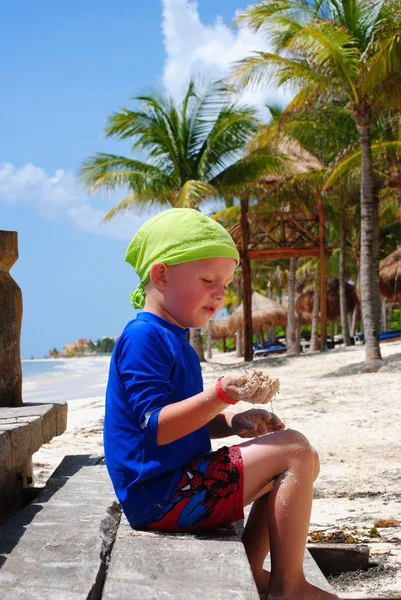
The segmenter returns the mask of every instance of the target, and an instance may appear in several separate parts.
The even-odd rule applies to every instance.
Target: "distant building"
[[[75,344],[76,348],[80,351],[82,351],[86,350],[88,346],[91,341],[90,339],[77,339]]]

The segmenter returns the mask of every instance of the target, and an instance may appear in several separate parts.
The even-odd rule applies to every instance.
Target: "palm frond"
[[[276,54],[264,52],[256,52],[250,57],[236,62],[232,72],[229,77],[229,81],[236,87],[241,90],[248,86],[256,87],[262,83],[268,85],[275,82],[278,86],[283,86],[290,83],[294,86],[314,85],[323,91],[328,87],[330,79],[322,73],[317,72],[309,62],[302,58],[286,58]]]
[[[178,194],[174,203],[174,206],[178,208],[196,208],[203,202],[211,198],[218,196],[218,192],[214,186],[205,182],[197,180],[188,180],[182,187]]]
[[[107,190],[114,190],[121,186],[130,187],[139,191],[153,185],[163,186],[169,186],[173,185],[173,180],[170,175],[161,169],[151,164],[115,155],[102,153],[97,153],[82,163],[79,173],[81,181],[93,191],[101,187]]]
[[[245,145],[249,140],[257,128],[258,122],[255,109],[248,107],[238,107],[234,105],[231,105],[222,107],[215,121],[214,125],[207,138],[207,142],[204,144],[196,158],[197,167],[204,176],[208,179],[214,176],[242,153]]]
[[[342,158],[338,160],[330,170],[329,175],[325,181],[323,189],[327,190],[337,183],[339,179],[350,173],[353,170],[361,166],[361,157],[362,153],[360,147],[352,147],[350,150],[343,154]],[[380,154],[387,155],[387,158],[397,152],[401,152],[401,141],[385,141],[372,144],[371,149],[373,159],[377,158]],[[375,173],[380,174],[376,165],[375,169]]]
[[[290,170],[290,162],[287,157],[278,151],[268,150],[261,150],[252,153],[236,162],[228,167],[211,180],[211,183],[219,189],[225,188],[238,190],[238,193],[243,188],[249,189],[248,184],[254,184],[261,175],[273,174],[277,176],[284,176],[289,174]]]
[[[148,197],[134,193],[129,194],[122,200],[113,206],[106,214],[103,218],[101,222],[108,222],[117,215],[131,210],[136,209],[136,212],[146,208],[150,205],[155,204],[162,206],[170,206],[170,198],[166,197],[156,199],[154,196],[151,201]]]

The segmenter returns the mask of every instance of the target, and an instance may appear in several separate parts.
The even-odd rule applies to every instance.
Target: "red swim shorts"
[[[163,516],[146,527],[147,530],[170,532],[176,532],[199,531],[209,529],[219,525],[226,525],[243,518],[243,468],[241,452],[239,446],[223,447],[214,452],[196,459],[189,464],[169,504],[166,508]]]

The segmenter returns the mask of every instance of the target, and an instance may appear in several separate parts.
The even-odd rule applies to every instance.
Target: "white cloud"
[[[10,163],[0,163],[0,201],[11,203],[24,203],[33,204],[37,210],[43,217],[51,219],[64,219],[80,229],[87,232],[106,235],[110,237],[129,240],[148,216],[136,216],[128,213],[116,217],[109,223],[105,224],[101,222],[108,209],[102,210],[92,207],[92,202],[99,201],[99,197],[88,195],[79,185],[76,177],[73,172],[60,169],[56,170],[54,174],[50,175],[43,169],[31,164],[18,167]],[[118,201],[118,198],[108,198],[109,206]]]
[[[229,27],[218,17],[213,25],[206,25],[202,23],[199,15],[197,2],[190,0],[162,0],[163,6],[163,23],[164,43],[167,56],[164,67],[163,80],[166,89],[176,98],[181,96],[190,77],[198,75],[206,75],[209,79],[220,78],[226,75],[234,62],[249,56],[256,51],[268,51],[268,44],[261,34],[245,29],[236,30]],[[289,90],[285,91],[280,88],[266,88],[248,91],[241,95],[241,100],[245,102],[256,106],[261,111],[266,103],[286,105],[293,95]]]

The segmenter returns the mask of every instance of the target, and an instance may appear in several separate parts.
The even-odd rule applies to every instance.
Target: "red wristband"
[[[222,386],[222,382],[223,376],[222,376],[218,378],[218,379],[215,386],[215,390],[220,399],[229,404],[235,404],[239,401],[235,400],[232,400],[227,396],[223,390]]]

